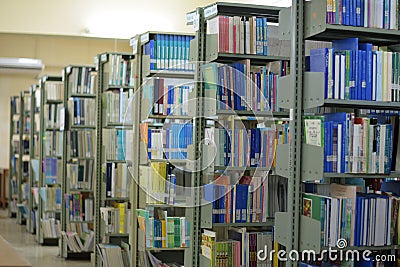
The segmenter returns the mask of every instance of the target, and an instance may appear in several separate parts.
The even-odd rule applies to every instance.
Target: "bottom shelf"
[[[43,238],[43,243],[40,245],[47,246],[58,246],[58,244],[59,238]]]
[[[91,259],[91,253],[93,252],[74,252],[70,251],[72,252],[67,252],[65,259],[70,260],[85,260],[90,261]]]

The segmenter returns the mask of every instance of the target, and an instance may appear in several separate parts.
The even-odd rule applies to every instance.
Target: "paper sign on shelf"
[[[206,8],[204,11],[204,14],[205,18],[208,18],[212,16],[217,14],[218,12],[217,4],[215,4],[211,6]]]
[[[198,31],[199,29],[199,18],[200,18],[199,14],[195,14],[193,22],[193,25],[194,31]]]
[[[146,34],[142,34],[140,38],[141,45],[142,44],[147,43],[149,40],[149,33],[144,33]]]

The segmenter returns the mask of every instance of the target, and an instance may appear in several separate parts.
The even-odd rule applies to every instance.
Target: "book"
[[[108,160],[124,160],[126,159],[125,154],[126,156],[126,130],[117,129],[113,129],[105,128],[107,129],[103,129],[103,143],[105,147],[105,159]]]
[[[44,239],[49,238],[59,238],[60,236],[60,230],[61,226],[60,225],[60,221],[53,218],[49,218],[49,219],[46,218],[41,220],[41,226],[43,231],[43,235]]]
[[[78,97],[72,97],[68,99],[68,105],[69,125],[74,126],[76,125],[95,126],[96,123],[95,118],[96,118],[95,111],[93,108],[96,104],[95,99],[82,98]]]
[[[103,75],[105,83],[111,86],[134,86],[135,82],[135,60],[133,55],[112,54],[107,54],[107,60],[104,66],[104,71]]]
[[[128,181],[129,183],[128,175],[130,175],[128,172],[128,168],[126,163],[122,163],[106,162],[105,165],[105,171],[106,193],[106,197],[128,197]]]
[[[95,174],[94,169],[94,159],[80,159],[80,160],[69,162],[67,162],[66,167],[66,177],[69,182],[69,190],[77,190],[81,189],[86,190],[93,190],[93,184],[94,180],[93,178]]]
[[[130,233],[131,225],[131,210],[128,202],[118,203],[115,202],[113,206],[101,207],[100,208],[101,219],[103,220],[105,227],[105,233]]]
[[[69,220],[74,222],[79,221],[86,222],[93,221],[94,217],[94,198],[86,194],[78,193],[70,193],[64,195],[66,206],[66,211],[68,215]]]
[[[97,74],[94,67],[83,67],[72,66],[69,73],[66,73],[67,81],[68,81],[69,97],[72,95],[84,94],[91,95],[95,94],[95,88],[96,76]]]
[[[95,139],[95,130],[81,129],[83,130],[71,130],[67,132],[67,159],[76,158],[90,158],[94,157],[95,153],[94,141]]]
[[[132,112],[130,112],[133,104],[133,89],[124,90],[123,88],[118,90],[107,91],[102,94],[103,100],[104,116],[106,125],[110,123],[117,123],[132,124]]]
[[[50,100],[51,101],[61,101],[64,97],[64,85],[62,81],[46,81],[44,86],[45,96],[46,101]]]

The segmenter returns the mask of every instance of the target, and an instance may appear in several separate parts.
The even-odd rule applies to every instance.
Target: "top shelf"
[[[354,37],[358,38],[360,42],[369,42],[378,45],[391,45],[398,44],[400,39],[400,31],[396,30],[392,30],[373,28],[359,27],[328,24],[326,22],[326,1],[314,0],[313,1],[305,2],[305,33],[304,37],[308,39],[324,41],[331,41],[337,39],[342,39]]]

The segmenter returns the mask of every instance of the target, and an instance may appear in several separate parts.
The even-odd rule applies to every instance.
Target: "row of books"
[[[187,159],[187,147],[193,143],[193,123],[173,123],[164,123],[163,129],[149,128],[147,123],[141,124],[141,139],[146,145],[149,159],[164,159],[164,155],[168,159]]]
[[[40,196],[44,203],[43,210],[50,212],[53,212],[61,210],[61,188],[59,187],[42,187],[38,189],[38,192]]]
[[[363,1],[357,0],[327,0],[326,23],[360,27],[377,28],[393,30],[399,30],[399,5],[397,1],[389,0],[367,0]]]
[[[69,232],[76,232],[80,238],[81,237],[85,234],[83,233],[87,233],[91,231],[93,225],[86,222],[68,222],[66,225],[66,231]]]
[[[101,217],[105,224],[105,233],[130,233],[131,227],[131,210],[129,207],[129,203],[125,202],[123,203],[114,203],[112,207],[100,207],[100,211]]]
[[[177,79],[151,78],[145,81],[142,88],[143,92],[142,94],[144,99],[148,101],[149,105],[149,109],[148,114],[159,115],[168,115],[187,116],[189,111],[189,95],[193,89],[193,84],[188,84],[185,80]]]
[[[68,215],[69,213],[69,220],[74,221],[92,221],[94,218],[93,214],[94,208],[93,197],[89,196],[79,193],[72,193],[68,194],[65,194],[64,197],[66,205],[66,211]]]
[[[20,98],[17,96],[13,96],[15,97],[11,97],[10,105],[11,107],[11,113],[14,114],[20,114],[21,107]]]
[[[105,165],[106,166],[105,171],[106,193],[106,197],[128,197],[129,178],[128,175],[129,175],[127,165],[126,163],[122,163],[106,162]]]
[[[279,85],[279,78],[282,74],[287,73],[287,69],[288,65],[286,61],[272,63],[267,66],[255,68],[250,66],[250,59],[228,65],[223,65],[216,63],[212,63],[204,64],[202,68],[204,81],[206,84],[206,89],[211,90],[216,92],[217,100],[217,108],[224,110],[230,109],[237,110],[262,111],[279,111],[277,97]]]
[[[342,40],[333,40],[331,49],[325,48],[310,50],[310,64],[309,68],[311,72],[323,72],[325,76],[324,86],[325,90],[325,98],[330,99],[343,99],[358,100],[381,101],[400,101],[399,79],[400,75],[400,54],[396,52],[385,51],[373,46],[369,43],[359,43],[357,38],[351,38]]]
[[[53,218],[49,218],[51,219],[42,219],[41,224],[41,225],[43,232],[43,237],[46,238],[59,238],[60,236],[60,231],[61,227],[60,225],[60,221]]]
[[[111,123],[117,123],[132,124],[132,118],[133,96],[133,89],[126,90],[122,89],[118,91],[107,91],[103,93],[103,105],[105,116],[104,116],[106,124]]]
[[[372,115],[364,117],[357,117],[352,113],[332,113],[319,116],[304,116],[304,141],[307,144],[323,147],[324,153],[324,172],[349,173],[389,173],[396,168],[396,160],[398,151],[397,147],[398,139],[394,137],[397,136],[399,121],[398,116]]]
[[[25,116],[24,118],[23,129],[23,133],[28,134],[30,133],[31,129],[31,123],[30,116]]]
[[[154,218],[148,210],[141,209],[137,209],[136,211],[139,225],[139,229],[143,231],[145,235],[145,244],[146,248],[169,248],[190,247],[190,224],[188,220],[184,217],[168,217],[167,211],[163,211],[160,218]]]
[[[157,34],[145,44],[143,52],[144,55],[149,55],[150,59],[150,70],[168,70],[191,71],[195,70],[193,64],[189,64],[189,57],[190,41],[195,37],[191,36],[177,35]]]
[[[130,259],[129,255],[130,251],[129,249],[129,245],[123,242],[122,242],[121,246],[113,244],[97,244],[97,248],[99,252],[103,265],[103,266],[124,267],[129,267],[130,265]]]
[[[266,17],[244,16],[224,16],[220,15],[208,20],[207,21],[207,34],[216,34],[217,36],[218,52],[223,53],[248,54],[268,55],[268,30],[267,19]]]
[[[94,232],[92,231],[87,232],[83,233],[82,237],[79,236],[78,233],[74,232],[63,232],[62,230],[61,235],[62,237],[66,243],[68,248],[68,251],[77,253],[84,252],[92,252],[94,247]]]
[[[69,188],[72,190],[77,190],[81,189],[86,190],[93,190],[93,179],[95,172],[94,167],[95,169],[94,160],[92,159],[81,159],[76,162],[71,163],[67,163],[66,168],[66,176],[69,181]]]
[[[96,76],[95,68],[91,67],[72,67],[70,73],[68,77],[68,87],[70,91],[68,92],[71,94],[88,94],[90,95],[95,94],[95,87],[94,89]]]
[[[95,110],[96,104],[96,100],[94,99],[81,98],[75,97],[71,97],[68,101],[68,109],[69,121],[70,125],[75,125],[96,126],[96,114]]]
[[[233,228],[228,231],[228,236],[227,240],[217,240],[217,233],[209,230],[204,230],[201,237],[202,239],[201,251],[202,255],[210,260],[210,266],[230,266],[234,267],[247,266],[251,267],[260,266],[272,266],[270,250],[271,252],[274,248],[274,241],[273,232],[247,232],[246,228]],[[262,257],[258,257],[260,252],[264,252],[267,259],[263,260]],[[268,251],[264,250],[268,247]]]
[[[61,104],[45,104],[43,108],[44,120],[44,127],[48,129],[59,129],[60,127],[60,111],[63,107],[63,105]],[[39,119],[38,124],[40,121]],[[35,120],[36,122],[36,117]]]
[[[176,184],[177,182],[175,174],[173,174],[169,164],[165,162],[151,162],[150,166],[139,166],[139,183],[142,189],[145,190],[146,196],[146,204],[156,204],[160,203],[171,204],[175,204],[176,200]]]
[[[20,122],[19,120],[13,120],[13,134],[19,134],[20,130],[19,128]]]
[[[103,143],[105,147],[105,159],[108,160],[125,160],[126,158],[126,141],[127,143],[126,136],[126,130],[114,129],[103,129]]]
[[[62,132],[58,131],[46,131],[45,134],[44,150],[44,155],[47,157],[60,157],[62,156],[63,142],[63,137]]]
[[[44,175],[45,173],[44,180],[45,184],[49,185],[50,184],[61,184],[62,174],[61,175],[62,167],[62,163],[61,159],[53,157],[48,157],[44,159],[43,169]]]
[[[339,239],[344,239],[352,246],[382,246],[396,244],[398,243],[397,236],[398,229],[397,228],[399,201],[398,197],[384,195],[357,193],[357,186],[351,185],[347,185],[331,184],[329,196],[305,193],[303,197],[303,215],[319,221],[321,225],[320,233],[322,246],[336,246]]]
[[[45,94],[46,100],[57,101],[59,101],[63,99],[64,97],[64,86],[63,82],[59,81],[46,81],[45,84]]]
[[[104,68],[105,80],[109,85],[118,86],[134,86],[135,71],[135,61],[132,56],[126,56],[115,54],[108,54],[109,58],[107,63],[106,63]]]
[[[203,199],[212,204],[212,223],[229,223],[266,222],[268,218],[274,218],[275,212],[286,211],[286,204],[287,183],[282,179],[276,176],[244,176],[240,177],[238,173],[229,176],[216,174],[215,180],[204,186]]]
[[[67,132],[67,148],[68,158],[74,158],[81,157],[79,158],[90,157],[94,157],[95,153],[95,144],[96,134],[95,130],[72,130]]]

